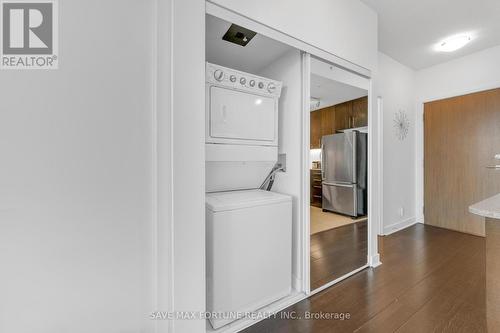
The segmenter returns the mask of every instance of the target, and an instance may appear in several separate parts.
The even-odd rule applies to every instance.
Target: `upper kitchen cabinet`
[[[327,0],[305,1],[276,0],[272,1],[262,0],[209,0],[211,2],[286,34],[298,39],[359,66],[372,71],[376,68],[378,56],[377,33],[377,13],[359,0]],[[282,15],[285,8],[287,15]],[[306,16],[305,13],[312,13]]]
[[[335,108],[336,117],[335,126],[335,131],[352,127],[351,117],[352,115],[352,102],[348,101],[350,102],[346,102],[336,105]]]
[[[319,110],[321,115],[321,136],[328,135],[335,133],[335,119],[336,115],[334,106],[332,106]]]
[[[321,147],[321,140],[322,136],[327,135],[334,134],[336,129],[335,126],[335,107],[333,106],[322,109],[315,111],[310,112],[310,149],[317,149]]]
[[[344,129],[362,127],[367,126],[368,114],[368,97],[361,97],[361,98],[339,104],[314,111],[310,112],[310,149],[317,149],[321,147],[321,140],[322,136],[334,134],[338,131]]]
[[[321,110],[317,111],[314,111],[310,113],[310,149],[316,149],[320,148],[320,143],[322,135],[322,124],[321,114],[322,114]]]
[[[363,127],[368,126],[368,97],[363,97],[352,101],[352,115],[353,127]]]

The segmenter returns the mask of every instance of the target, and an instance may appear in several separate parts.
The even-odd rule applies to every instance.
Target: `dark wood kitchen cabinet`
[[[353,127],[364,127],[368,125],[368,99],[367,97],[363,97],[352,101],[352,111]]]
[[[362,127],[367,126],[367,122],[368,100],[366,96],[358,99],[346,102],[333,106],[310,112],[310,149],[319,149],[321,146],[321,140],[322,136],[334,134],[339,130],[357,127]]]
[[[352,102],[344,102],[346,103],[342,103],[335,106],[335,112],[336,116],[335,123],[335,132],[342,129],[351,128]]]
[[[321,110],[317,111],[314,111],[310,113],[310,149],[315,149],[320,148],[320,141],[322,136],[321,131],[322,128],[321,123]]]
[[[320,110],[321,112],[321,137],[327,135],[329,135],[335,133],[335,117],[336,115],[334,106],[330,107],[328,107]]]
[[[335,133],[335,107],[333,106],[319,110],[310,112],[310,124],[311,128],[310,141],[310,149],[319,149],[321,146],[321,140],[322,136],[331,134]]]
[[[315,169],[311,169],[310,172],[310,204],[313,206],[321,208],[322,206],[322,179],[321,170]]]

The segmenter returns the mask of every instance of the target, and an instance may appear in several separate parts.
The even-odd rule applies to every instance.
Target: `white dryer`
[[[258,188],[276,163],[278,154],[278,103],[281,92],[281,82],[276,81],[220,66],[207,63],[206,80],[206,192],[211,192]]]
[[[206,72],[206,189],[207,311],[218,315],[210,319],[212,326],[216,329],[237,319],[242,313],[254,311],[289,294],[291,290],[292,230],[292,201],[290,196],[258,189],[277,161],[278,153],[278,103],[283,83],[213,64],[207,63]]]

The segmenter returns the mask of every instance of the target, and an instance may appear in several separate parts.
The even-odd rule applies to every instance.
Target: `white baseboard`
[[[377,253],[378,254],[374,255],[370,258],[369,259],[369,263],[370,267],[374,268],[379,266],[383,264],[382,263],[380,260],[380,255]]]
[[[416,218],[416,222],[419,223],[424,224],[424,216],[420,216]]]
[[[386,236],[404,229],[409,227],[417,223],[417,219],[414,217],[401,221],[388,226],[384,226],[383,231],[383,235]]]
[[[309,296],[304,293],[300,292],[294,292],[288,296],[277,301],[267,306],[255,311],[255,313],[261,313],[262,315],[255,318],[243,318],[235,321],[216,330],[213,329],[207,319],[206,322],[206,333],[236,333],[241,331],[265,319],[272,314],[275,314],[284,309],[305,299]]]

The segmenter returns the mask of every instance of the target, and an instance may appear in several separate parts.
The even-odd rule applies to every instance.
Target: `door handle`
[[[325,171],[327,167],[327,161],[325,157],[324,146],[321,140],[321,179],[323,180],[327,179],[325,177]]]

